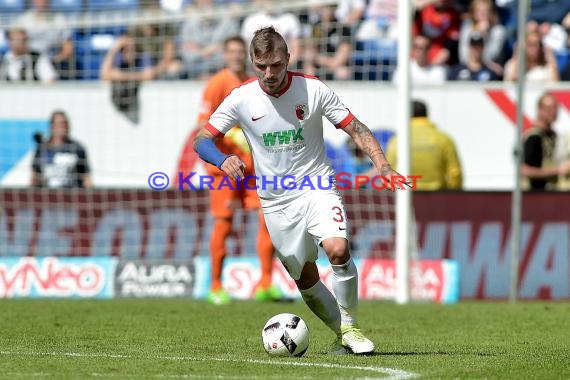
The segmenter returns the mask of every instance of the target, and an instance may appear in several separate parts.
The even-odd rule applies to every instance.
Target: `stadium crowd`
[[[127,65],[130,71],[145,71],[145,80],[207,79],[223,66],[222,52],[223,42],[228,36],[241,35],[247,42],[259,27],[272,24],[286,37],[291,53],[291,67],[328,80],[393,80],[396,63],[397,37],[397,0],[347,0],[303,7],[284,7],[285,2],[273,0],[32,0],[0,0],[0,80],[52,82],[56,80],[97,79],[108,77],[109,68],[102,69],[106,54],[119,44],[125,45],[123,35],[128,34],[134,41],[136,63]],[[414,83],[441,83],[447,81],[513,81],[517,79],[516,30],[517,0],[415,0],[416,11],[413,22],[412,73]],[[527,81],[552,82],[570,79],[570,0],[532,0],[526,30]],[[116,67],[125,67],[117,53],[112,59]]]

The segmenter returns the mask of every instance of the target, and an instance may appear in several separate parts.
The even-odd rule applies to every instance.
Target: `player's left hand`
[[[406,186],[411,189],[412,187],[410,180],[405,176],[402,175],[396,171],[392,169],[390,165],[383,165],[380,171],[380,175],[384,177],[388,182],[388,189],[392,191],[399,190],[399,189],[404,190],[406,189]]]
[[[220,168],[230,179],[235,180],[239,177],[242,178],[244,177],[244,173],[246,166],[244,162],[236,155],[231,155],[223,162]]]

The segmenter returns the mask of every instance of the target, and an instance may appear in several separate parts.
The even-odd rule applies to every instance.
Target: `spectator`
[[[526,81],[535,82],[555,82],[559,81],[558,65],[554,54],[551,49],[544,47],[539,32],[529,32],[526,38]],[[518,73],[518,56],[517,49],[515,46],[515,50],[511,59],[506,63],[505,68],[504,81],[516,81]]]
[[[157,79],[162,80],[168,80],[187,79],[187,74],[182,59],[178,56],[177,52],[177,48],[176,44],[174,40],[166,40],[164,43],[162,53],[159,64],[159,71]]]
[[[239,32],[239,24],[238,20],[227,13],[220,13],[215,16],[207,16],[203,13],[210,11],[214,8],[214,0],[195,0],[195,4],[189,17],[182,25],[179,35],[181,53],[186,69],[190,78],[195,78],[204,79],[208,77],[213,73],[223,68],[224,64],[223,57],[223,43],[225,39]]]
[[[428,54],[429,62],[433,64],[454,64],[458,62],[457,51],[459,32],[461,21],[460,14],[454,7],[453,0],[434,0],[425,5],[417,11],[413,29],[414,35],[421,34],[425,35],[431,39],[432,43]]]
[[[367,7],[364,20],[359,27],[356,36],[357,40],[382,40],[384,44],[396,43],[398,30],[397,26],[397,11],[398,7],[397,0],[370,0]]]
[[[38,146],[35,153],[32,165],[32,172],[31,185],[35,187],[60,188],[88,188],[92,187],[92,183],[87,155],[86,151],[82,145],[70,138],[70,126],[68,118],[65,112],[60,110],[56,110],[51,114],[50,121],[50,135],[48,141],[42,141],[41,136],[37,138]]]
[[[150,58],[152,62],[158,62],[159,72],[157,79],[166,80],[187,79],[182,59],[177,53],[177,48],[175,40],[175,33],[170,24],[144,24],[134,29],[132,33],[136,41],[141,41],[141,49],[143,53]]]
[[[422,176],[417,185],[417,190],[438,190],[451,189],[456,190],[462,188],[462,171],[460,161],[453,140],[446,134],[437,130],[436,126],[429,120],[427,107],[424,102],[415,100],[413,104],[413,117],[411,123],[411,175],[418,175]],[[386,156],[389,162],[397,163],[397,137],[393,137],[388,144]]]
[[[559,176],[567,176],[570,172],[570,161],[564,161],[558,166],[555,158],[557,134],[553,129],[553,123],[557,120],[558,112],[558,103],[555,97],[549,94],[543,94],[539,99],[537,106],[537,116],[533,127],[526,132],[523,137],[524,155],[521,172],[524,178],[524,188],[532,190],[555,190],[558,183]]]
[[[454,66],[451,70],[449,76],[449,80],[456,81],[497,81],[501,78],[492,69],[487,66],[483,60],[485,41],[483,35],[476,33],[472,33],[470,36],[470,45],[466,63],[462,63]]]
[[[279,12],[278,3],[267,0],[252,0],[253,6],[259,11],[248,16],[244,19],[241,30],[241,35],[249,46],[255,32],[263,27],[272,26],[285,38],[288,46],[290,55],[289,68],[297,68],[302,58],[301,29],[301,25],[299,20],[295,14],[287,12],[285,13]]]
[[[468,58],[468,53],[470,49],[470,36],[475,33],[482,35],[484,39],[483,60],[486,64],[492,66],[495,72],[500,73],[495,66],[500,66],[497,64],[503,64],[507,57],[503,56],[504,49],[506,41],[506,31],[504,26],[499,23],[498,15],[492,0],[473,0],[470,7],[468,17],[463,23],[460,31],[459,50],[460,63],[466,63]]]
[[[129,29],[128,34],[132,36],[140,45],[140,49],[145,55],[149,56],[152,62],[158,62],[160,61],[166,40],[175,39],[175,34],[171,25],[165,24],[159,24],[145,23]]]
[[[140,47],[136,46],[134,38],[128,35],[123,35],[117,41],[109,50],[104,58],[100,72],[101,79],[111,81],[112,95],[112,101],[117,110],[125,115],[128,119],[137,124],[139,120],[139,106],[138,91],[141,82],[155,79],[159,73],[159,69],[153,63],[149,55],[140,52]]]
[[[303,70],[306,74],[319,76],[321,79],[332,80],[346,80],[352,78],[352,72],[350,66],[350,59],[352,50],[351,35],[350,28],[337,22],[334,15],[334,8],[331,6],[321,6],[316,9],[318,16],[318,20],[312,26],[312,32],[304,52],[303,66]]]
[[[340,0],[335,10],[335,15],[336,19],[344,25],[350,27],[353,32],[356,28],[364,16],[367,0]]]
[[[58,73],[59,79],[74,79],[76,72],[74,50],[74,45],[71,32],[67,25],[67,21],[63,14],[51,12],[48,8],[48,0],[32,0],[33,7],[22,14],[15,22],[15,26],[25,30],[29,38],[29,43],[30,49],[39,53],[49,56]]]
[[[15,28],[10,30],[9,35],[9,49],[0,62],[0,80],[13,81],[39,81],[43,83],[53,83],[57,78],[57,73],[48,56],[37,52],[30,49],[28,45],[28,39],[26,31],[20,28]]]
[[[445,66],[430,64],[428,57],[428,52],[430,48],[430,41],[428,37],[422,35],[418,35],[413,38],[412,47],[412,59],[410,63],[410,70],[411,80],[413,84],[443,84],[446,80],[447,75]],[[398,81],[398,68],[396,68],[393,76],[393,80],[396,84]]]
[[[542,43],[544,47],[552,50],[556,54],[566,53],[568,46],[568,35],[565,29],[562,25],[556,24],[544,23],[540,24],[534,21],[529,21],[527,24],[527,33],[532,33],[536,32],[540,34]]]

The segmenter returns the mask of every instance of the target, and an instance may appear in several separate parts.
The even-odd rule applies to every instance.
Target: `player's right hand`
[[[238,177],[242,178],[244,177],[244,173],[246,166],[244,162],[236,155],[231,155],[223,162],[220,168],[230,179],[234,180]]]
[[[405,189],[404,185],[411,189],[412,187],[410,181],[405,177],[400,174],[396,171],[392,169],[390,165],[383,165],[379,172],[383,177],[388,179],[389,184],[387,189],[393,192],[398,189]]]

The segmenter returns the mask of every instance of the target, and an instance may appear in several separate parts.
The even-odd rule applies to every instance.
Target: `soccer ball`
[[[274,316],[269,319],[263,328],[262,333],[262,340],[264,348],[269,355],[276,356],[290,356],[301,357],[306,351],[309,344],[310,333],[306,324],[302,318],[294,314],[288,313],[283,313]]]

